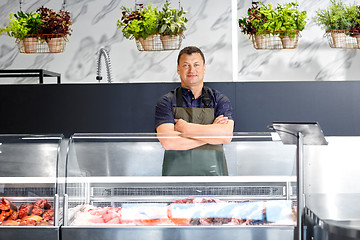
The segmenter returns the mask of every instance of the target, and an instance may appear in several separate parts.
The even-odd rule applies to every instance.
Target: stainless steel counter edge
[[[312,210],[306,208],[306,212],[307,216],[311,218],[315,225],[319,226],[321,228],[329,233],[330,233],[342,236],[353,239],[360,239],[360,220],[341,220],[323,219],[319,218]]]

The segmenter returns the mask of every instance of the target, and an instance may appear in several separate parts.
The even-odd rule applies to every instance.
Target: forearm
[[[158,134],[158,138],[161,144],[165,150],[187,150],[195,148],[206,144],[205,142],[197,139],[192,138],[184,137],[181,136],[179,132],[175,135],[168,135]]]
[[[174,130],[174,124],[172,124],[166,123],[168,124],[163,124],[157,127],[157,136],[161,144],[165,150],[187,150],[195,148],[203,145],[206,144],[202,141],[195,139],[183,137],[183,135],[179,132]]]
[[[211,124],[205,125],[190,123],[186,124],[184,131],[186,137],[190,137],[208,144],[223,144],[231,142],[232,139],[234,122],[230,120],[225,124]],[[209,135],[209,138],[205,137]]]

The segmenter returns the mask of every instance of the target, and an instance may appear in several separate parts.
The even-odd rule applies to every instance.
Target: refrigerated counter
[[[224,145],[224,151],[229,171],[229,176],[160,176],[164,151],[155,134],[75,134],[70,140],[66,166],[66,175],[64,213],[64,223],[61,229],[61,237],[68,240],[97,239],[201,239],[269,239],[295,239],[296,230],[296,146],[283,144],[279,139],[274,140],[272,133],[234,133],[232,142]]]
[[[67,144],[62,135],[0,135],[0,239],[13,240],[23,239],[36,240],[59,240],[59,229],[62,222],[62,201],[61,197],[64,193],[64,183],[61,184],[58,180],[64,177],[64,165],[66,157],[66,148]]]
[[[360,169],[360,163],[359,159],[360,153],[360,137],[326,137],[329,143],[328,146],[308,146],[306,150],[305,163],[306,201],[305,220],[308,232],[308,239],[323,240],[353,240],[360,239],[360,209],[359,205],[360,193],[360,177],[359,173]]]
[[[188,239],[192,238],[227,239],[297,239],[297,169],[298,151],[297,146],[284,144],[276,133],[234,133],[232,142],[224,145],[224,154],[228,163],[229,176],[199,177],[195,176],[179,177],[161,177],[161,168],[164,151],[155,134],[75,134],[70,140],[68,146],[62,135],[0,135],[0,180],[1,214],[7,215],[0,224],[0,239],[73,239]],[[306,201],[306,239],[356,239],[358,232],[356,223],[359,215],[356,206],[356,192],[359,192],[357,168],[357,150],[358,138],[329,138],[330,146],[305,146],[305,173],[304,182]],[[29,210],[27,221],[9,218],[10,209],[2,210],[3,206],[10,202],[19,210],[22,205],[42,206],[43,213],[34,216]],[[346,204],[336,204],[336,196],[345,196]],[[53,220],[42,215],[49,210],[53,210]],[[346,235],[342,235],[344,227]]]

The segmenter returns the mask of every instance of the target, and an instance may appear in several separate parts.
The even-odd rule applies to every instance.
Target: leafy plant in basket
[[[357,48],[360,48],[360,6],[356,6],[356,7],[358,10],[358,14],[356,18],[353,26],[351,26],[349,32],[350,36],[356,38],[357,46]]]
[[[325,9],[317,9],[314,19],[315,23],[322,27],[327,33],[331,35],[335,47],[345,47],[346,41],[345,43],[346,35],[351,28],[359,24],[359,10],[355,3],[351,4],[345,4],[340,0],[331,0],[331,4]]]
[[[356,6],[356,7],[358,10],[358,14],[354,22],[354,25],[350,27],[349,34],[350,32],[350,36],[358,38],[360,38],[360,6]]]
[[[298,11],[298,3],[294,2],[279,4],[275,7],[270,3],[266,5],[260,2],[253,2],[252,8],[248,9],[248,16],[239,20],[239,25],[243,33],[251,35],[255,37],[255,41],[258,48],[265,48],[266,42],[266,36],[273,35],[279,36],[282,41],[283,48],[294,48],[296,42],[295,38],[298,34],[298,32],[303,30],[306,23],[305,19],[307,15],[306,11]]]
[[[72,25],[71,17],[69,11],[61,11],[57,12],[53,10],[42,6],[42,7],[38,8],[37,11],[41,18],[41,28],[39,32],[39,35],[41,39],[45,40],[48,44],[50,52],[62,52],[64,49],[65,41],[69,35],[71,35],[72,30],[70,26]]]
[[[183,8],[179,10],[175,8],[169,8],[170,3],[166,2],[163,7],[162,10],[158,12],[160,38],[163,46],[165,50],[170,49],[176,49],[180,47],[180,38],[186,29],[186,24],[188,21],[188,19],[182,15],[186,14]]]
[[[158,33],[158,14],[157,7],[154,7],[150,4],[144,7],[141,3],[139,9],[132,10],[123,6],[121,7],[122,11],[122,17],[117,22],[117,26],[122,32],[124,37],[128,39],[132,39],[134,38],[142,43],[144,47],[149,45],[143,41],[147,39],[152,42],[153,35]]]
[[[356,5],[352,4],[346,5],[340,0],[331,0],[331,5],[325,9],[318,9],[314,18],[314,21],[320,26],[326,30],[324,31],[337,30],[349,30],[352,25],[357,21],[358,17],[358,9]]]
[[[275,10],[276,12],[276,19],[274,19],[274,31],[279,33],[279,37],[281,38],[282,42],[283,48],[294,48],[296,43],[295,38],[298,34],[298,32],[304,30],[306,23],[307,11],[298,11],[298,6],[299,6],[297,2],[289,2],[291,3],[278,4]]]
[[[25,50],[24,51],[28,53],[32,53],[36,51],[36,48],[38,40],[38,32],[41,27],[41,21],[39,13],[24,13],[23,11],[19,11],[16,13],[10,13],[9,18],[9,25],[5,27],[0,29],[0,34],[6,32],[10,37],[14,37],[18,43],[23,42]]]
[[[275,22],[276,28],[275,26],[275,31],[281,31],[280,36],[288,36],[292,38],[294,38],[297,33],[295,32],[304,30],[306,23],[307,12],[305,11],[299,11],[298,8],[298,3],[294,2],[290,2],[292,3],[285,3],[276,7],[277,19]]]
[[[253,2],[252,7],[248,9],[246,17],[241,18],[238,20],[241,31],[245,34],[249,35],[256,34],[258,31],[256,27],[254,26],[259,26],[265,23],[267,20],[264,15],[260,11],[260,7],[258,6],[258,2]]]
[[[267,21],[268,20],[265,16],[260,10],[259,2],[252,2],[252,7],[248,9],[246,17],[241,18],[238,20],[239,26],[242,32],[247,35],[251,36],[255,38],[256,46],[258,48],[265,48],[266,44],[266,39],[265,34],[267,34],[266,30],[262,27]]]

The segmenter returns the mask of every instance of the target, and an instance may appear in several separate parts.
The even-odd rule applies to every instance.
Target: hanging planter
[[[278,49],[293,49],[297,47],[300,33],[305,27],[306,22],[305,19],[307,15],[306,11],[298,11],[298,4],[294,2],[279,4],[274,8],[272,4],[270,3],[266,5],[260,2],[253,2],[252,6],[248,11],[248,16],[245,17],[238,20],[241,31],[245,34],[249,35],[252,39],[253,45],[255,49],[265,49],[269,50]]]
[[[254,34],[252,35],[253,39],[254,48],[259,49],[264,49],[266,48],[269,36],[268,36],[264,34],[256,35],[258,34]]]
[[[164,50],[176,50],[180,48],[183,36],[183,33],[186,29],[186,24],[189,20],[184,16],[186,13],[183,8],[180,8],[180,1],[179,6],[180,10],[173,8],[169,8],[169,2],[166,2],[163,7],[161,11],[160,10],[158,14],[159,24],[159,29],[160,37],[162,44]]]
[[[156,34],[149,37],[145,40],[142,39],[136,40],[136,45],[138,50],[141,51],[160,51],[173,50],[177,50],[180,48],[182,40],[185,36],[181,34],[177,36],[172,36],[166,35],[164,36]]]
[[[320,26],[326,31],[323,37],[327,37],[330,48],[359,49],[359,44],[360,16],[360,10],[356,3],[345,4],[341,1],[331,0],[331,4],[325,9],[318,9],[314,18],[315,23]]]
[[[38,38],[37,33],[41,27],[41,19],[39,13],[25,13],[21,11],[16,12],[18,13],[9,13],[9,25],[4,28],[0,28],[0,34],[5,32],[11,37],[15,38],[20,50],[20,52],[25,53],[36,53],[37,46],[38,42]]]
[[[38,44],[38,38],[34,37],[27,37],[23,39],[22,42],[20,40],[16,42],[21,46],[20,52],[27,53],[36,53]]]
[[[64,51],[67,40],[67,36],[71,34],[70,26],[72,23],[70,19],[70,15],[68,11],[62,11],[56,12],[51,9],[41,7],[34,13],[25,13],[20,10],[16,13],[10,13],[9,18],[10,21],[8,26],[0,29],[0,34],[5,32],[10,36],[15,38],[20,53],[32,54],[39,53],[60,53]]]
[[[65,50],[66,42],[68,41],[63,35],[57,34],[47,34],[45,35],[41,35],[41,39],[39,36],[30,37],[31,35],[22,40],[17,39],[16,42],[20,53],[28,54],[51,53],[60,53],[64,51]]]
[[[143,6],[143,4],[138,4],[139,7],[135,10],[130,9],[122,6],[122,17],[117,23],[118,28],[122,30],[123,36],[128,39],[135,39],[137,48],[140,51],[154,51],[175,50],[180,48],[183,37],[183,31],[186,29],[185,24],[188,20],[182,16],[185,12],[183,8],[177,9],[168,8],[170,3],[166,2],[160,12],[157,7],[154,7],[150,4]]]
[[[183,34],[182,36],[182,33],[176,36],[166,35],[161,35],[160,38],[162,45],[164,50],[175,50],[180,48],[182,40]]]
[[[331,30],[326,32],[325,36],[327,37],[329,45],[331,48],[335,48],[354,49],[358,49],[359,47],[359,39],[360,35],[358,34],[352,34],[352,32],[347,30]]]
[[[144,51],[153,51],[155,47],[154,36],[155,35],[152,35],[146,38],[147,39],[140,38],[139,40]]]
[[[66,44],[68,35],[71,35],[72,30],[70,27],[72,23],[69,11],[65,11],[61,10],[57,12],[53,10],[42,6],[37,11],[40,15],[42,22],[41,27],[38,33],[39,38],[42,43],[46,42],[48,48],[44,47],[39,48],[39,53],[43,53],[47,52],[52,53],[60,53],[64,51]]]
[[[49,52],[54,53],[56,53],[63,52],[65,47],[65,38],[63,37],[55,37],[51,38],[47,38],[46,42],[47,42],[49,50]]]
[[[350,28],[349,32],[349,36],[350,36],[354,44],[355,41],[353,40],[356,39],[356,42],[357,48],[360,48],[360,24],[358,24]],[[360,10],[359,12],[358,19],[360,23]]]
[[[279,37],[281,40],[283,50],[284,49],[294,49],[297,47],[298,41],[300,35],[299,30],[294,30],[292,31],[279,31]]]
[[[293,34],[289,34],[285,35],[284,31],[278,31],[271,33],[269,32],[258,35],[259,34],[252,34],[251,36],[253,44],[253,47],[258,50],[267,50],[286,49],[294,49],[296,48],[298,44],[298,40],[300,36],[299,31],[295,31],[295,33]]]

